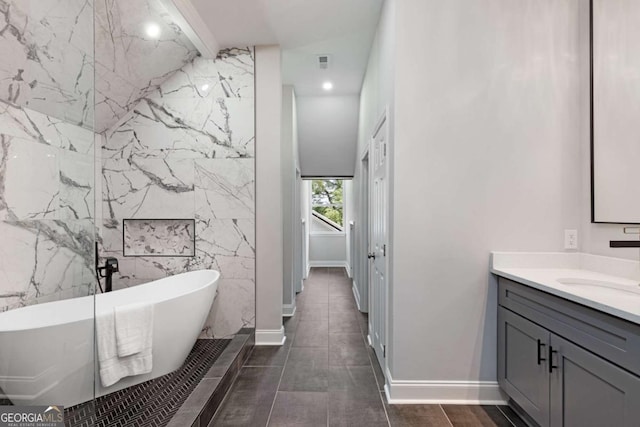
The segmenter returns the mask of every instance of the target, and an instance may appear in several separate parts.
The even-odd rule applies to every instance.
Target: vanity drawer
[[[635,374],[640,376],[640,325],[621,319],[507,279],[499,277],[499,305],[508,309],[557,334],[626,369]]]

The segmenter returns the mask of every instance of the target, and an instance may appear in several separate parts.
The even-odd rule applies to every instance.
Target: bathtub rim
[[[106,305],[99,312],[97,299],[102,296],[111,299],[111,295],[119,294],[121,298],[127,293],[141,293],[146,287],[157,286],[158,282],[170,282],[182,276],[186,276],[207,273],[215,273],[212,277],[189,290],[178,293],[159,294],[155,292],[154,299],[149,303],[157,304],[180,296],[192,294],[217,283],[220,278],[220,271],[211,269],[203,269],[180,273],[151,281],[139,285],[117,290],[107,294],[101,293],[86,296],[30,305],[0,313],[0,334],[15,332],[22,332],[30,330],[36,330],[63,325],[72,322],[95,321],[95,317],[116,306],[116,304]],[[46,305],[49,310],[55,305],[60,305],[59,310],[64,310],[66,305],[68,306],[62,317],[52,319],[34,318],[32,311],[36,312]],[[137,303],[135,301],[126,301],[125,305]],[[66,315],[69,311],[73,313],[73,317]],[[11,319],[11,318],[21,316],[17,319]],[[21,321],[26,317],[28,321]]]

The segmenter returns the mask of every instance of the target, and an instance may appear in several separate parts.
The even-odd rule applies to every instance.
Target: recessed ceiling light
[[[328,82],[324,82],[322,86],[325,91],[329,91],[333,89],[333,84],[331,82],[327,81]]]
[[[204,92],[206,92],[210,88],[209,84],[205,84],[201,86],[201,90]]]
[[[145,29],[147,36],[154,39],[159,37],[161,32],[160,26],[158,24],[154,23],[151,23],[147,24]]]

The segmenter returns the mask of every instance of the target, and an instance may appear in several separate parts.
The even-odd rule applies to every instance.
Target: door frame
[[[386,206],[384,207],[385,213],[386,247],[384,264],[385,272],[384,307],[385,305],[383,324],[384,330],[382,335],[383,339],[384,357],[381,358],[383,362],[381,367],[385,376],[388,369],[388,359],[387,354],[389,323],[389,289],[390,283],[389,276],[389,260],[391,251],[390,238],[390,217],[389,198],[390,190],[389,186],[390,174],[389,164],[390,162],[390,145],[389,137],[390,133],[389,118],[389,109],[386,105],[373,130],[369,139],[367,150],[368,154],[372,149],[373,143],[381,127],[386,123],[385,135],[384,135],[387,151],[385,154],[386,158],[384,166],[385,178],[383,189],[385,193]],[[372,202],[371,192],[373,189],[372,181],[374,174],[369,162],[368,205],[368,241],[367,254],[371,252],[372,232],[372,215],[371,200]],[[372,281],[373,262],[367,259],[368,268],[367,271],[370,288]],[[367,337],[369,344],[373,347],[371,322],[371,316],[368,317],[368,332]],[[376,307],[371,300],[373,293],[369,292],[369,307]]]
[[[369,304],[370,268],[369,261],[366,255],[369,253],[370,241],[370,221],[369,214],[370,210],[369,177],[369,155],[370,143],[367,143],[360,158],[361,166],[360,194],[363,196],[360,199],[360,211],[363,212],[360,228],[358,244],[360,256],[358,258],[358,278],[357,276],[359,296],[360,298],[359,304],[360,312],[369,313]]]
[[[302,291],[303,281],[305,277],[304,246],[304,221],[302,217],[303,213],[302,204],[302,192],[301,173],[300,168],[296,166],[295,170],[294,197],[294,210],[293,219],[294,237],[295,241],[294,246],[294,256],[295,258],[293,296],[295,301],[296,294]]]

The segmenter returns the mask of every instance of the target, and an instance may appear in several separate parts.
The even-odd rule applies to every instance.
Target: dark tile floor
[[[256,347],[239,374],[238,378],[209,426],[368,426],[466,426],[509,427],[526,425],[507,407],[487,406],[431,405],[387,405],[383,391],[384,377],[372,350],[366,343],[367,317],[357,310],[351,289],[351,282],[342,268],[314,268],[305,283],[304,291],[297,296],[297,310],[295,316],[285,320],[286,344],[281,347]]]

